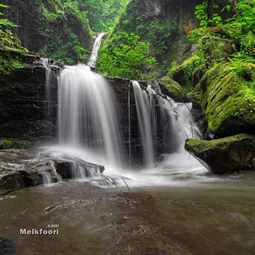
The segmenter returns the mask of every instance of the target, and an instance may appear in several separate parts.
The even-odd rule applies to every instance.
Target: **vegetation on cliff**
[[[169,70],[169,75],[178,79],[182,75],[185,77],[183,78],[184,85],[196,85],[198,78],[217,63],[236,62],[237,64],[241,62],[250,63],[255,63],[255,1],[253,0],[240,0],[238,1],[226,1],[225,6],[220,8],[215,8],[209,12],[208,7],[210,1],[204,1],[204,3],[197,6],[195,14],[199,23],[199,27],[190,31],[188,36],[189,40],[196,45],[196,50],[190,58],[185,60],[181,65],[177,65],[173,64]],[[200,76],[197,77],[200,71]]]
[[[179,65],[173,63],[169,70],[169,76],[179,82],[188,89],[192,91],[191,95],[195,101],[201,105],[208,122],[208,132],[220,137],[227,135],[236,134],[242,132],[254,133],[255,121],[255,24],[255,1],[240,0],[238,1],[226,1],[225,6],[220,5],[214,2],[214,8],[208,12],[209,1],[205,1],[196,7],[196,16],[199,23],[199,27],[191,31],[188,37],[191,42],[196,45],[196,49],[192,56]]]
[[[142,41],[140,37],[136,34],[130,33],[120,32],[122,33],[117,33],[110,37],[102,48],[100,54],[100,58],[98,64],[98,70],[105,74],[105,75],[119,77],[123,77],[131,79],[150,79],[151,77],[156,60],[150,55],[150,43]]]
[[[142,3],[142,1],[132,1],[124,14],[121,18],[120,21],[116,27],[115,32],[121,31],[125,31],[129,33],[134,33],[140,36],[142,40],[150,43],[152,47],[151,55],[156,58],[160,64],[163,64],[166,56],[164,55],[169,54],[169,49],[171,44],[174,37],[178,31],[177,19],[171,19],[167,17],[164,18],[159,15],[163,10],[152,9],[147,11],[145,6]]]
[[[104,49],[108,49],[108,59],[114,59],[111,49],[112,48],[111,41],[115,36],[117,34],[123,33],[134,34],[138,36],[142,42],[148,43],[150,47],[149,55],[156,60],[153,71],[150,76],[151,78],[155,79],[162,76],[167,73],[167,68],[169,67],[170,59],[174,59],[178,61],[184,57],[190,49],[190,45],[187,41],[184,35],[184,25],[191,24],[193,21],[192,16],[195,5],[198,0],[192,1],[193,2],[187,1],[183,4],[176,0],[170,1],[164,1],[160,0],[156,1],[146,0],[131,0],[112,33],[109,36],[109,40],[104,43]],[[138,70],[143,76],[144,68]],[[123,76],[127,78],[132,78],[129,76]],[[120,58],[118,62],[122,62]],[[100,70],[103,70],[101,66]],[[104,55],[106,51],[104,50]]]
[[[15,24],[13,23],[5,17],[2,11],[0,11],[0,75],[10,73],[10,72],[23,67],[22,58],[22,56],[26,54],[28,51],[23,47],[22,46],[20,40],[13,34],[11,30],[15,27]],[[0,4],[0,8],[3,9],[8,8],[5,4]]]
[[[130,0],[106,0],[108,1],[102,0],[78,0],[84,8],[86,11],[91,29],[95,32],[109,32],[113,30],[115,25],[118,20],[118,19],[125,10],[126,6]]]
[[[179,102],[181,101],[185,101],[187,100],[185,91],[183,87],[177,82],[172,79],[168,76],[166,76],[162,78],[161,77],[160,81],[159,81],[162,88],[162,92],[167,95],[171,97]]]

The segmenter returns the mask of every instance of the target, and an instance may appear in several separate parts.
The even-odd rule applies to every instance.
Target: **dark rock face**
[[[53,57],[55,53],[61,49],[65,54],[65,56],[75,62],[79,61],[79,57],[75,50],[75,46],[78,44],[85,49],[89,50],[92,46],[93,39],[90,33],[88,24],[84,25],[79,18],[74,13],[70,12],[65,13],[65,15],[56,18],[52,20],[42,13],[46,10],[55,14],[58,5],[54,1],[34,0],[3,0],[2,2],[7,4],[10,7],[6,9],[7,17],[17,25],[16,32],[24,47],[25,47],[31,51],[36,52],[42,51],[48,57]],[[71,42],[74,46],[69,46]]]
[[[46,96],[45,77],[45,67],[38,65],[28,65],[27,67],[12,74],[7,76],[0,76],[0,105],[1,109],[0,114],[0,137],[25,139],[32,140],[43,140],[43,138],[55,137],[56,121],[56,101],[57,93],[52,100],[51,105],[53,117],[48,119],[47,112],[47,106],[48,104]],[[57,90],[56,76],[53,76],[52,89]]]
[[[129,4],[125,15],[121,19],[117,27],[115,32],[124,31],[139,34],[141,38],[151,43],[153,47],[153,51],[159,63],[165,65],[169,66],[170,62],[173,61],[182,62],[192,51],[192,45],[187,42],[186,35],[190,30],[196,26],[196,22],[194,18],[194,11],[196,5],[202,2],[202,0],[132,0]],[[159,37],[161,41],[157,41]],[[163,46],[164,50],[161,50]]]
[[[187,140],[185,148],[190,152],[203,161],[207,164],[213,173],[217,174],[221,174],[232,173],[237,171],[250,170],[255,170],[255,137],[250,135],[241,134],[233,136],[209,141],[205,140],[201,140],[191,139]]]
[[[125,161],[127,162],[129,166],[139,167],[139,166],[143,165],[143,151],[142,136],[139,129],[139,124],[136,106],[134,93],[133,88],[131,81],[125,79],[120,79],[116,78],[107,80],[112,88],[116,98],[116,103],[118,111],[120,122],[120,127],[122,138],[122,146],[124,150]],[[160,107],[156,95],[152,100],[152,108],[154,112],[155,116],[155,121],[158,125],[153,135],[153,139],[154,155],[156,161],[162,153],[167,153],[171,151],[167,142],[165,139],[165,131],[172,133],[171,132],[171,126],[166,126],[170,124],[169,122],[169,115],[164,112]],[[146,89],[148,84],[145,82],[140,81],[140,86],[144,89]],[[161,125],[162,122],[165,125]]]

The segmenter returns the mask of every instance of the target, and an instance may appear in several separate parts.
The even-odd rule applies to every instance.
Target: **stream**
[[[255,185],[255,179],[252,175],[248,177],[237,176],[231,179],[210,183],[204,183],[183,186],[134,188],[128,191],[124,188],[106,189],[100,189],[87,183],[71,182],[61,183],[50,186],[41,186],[15,192],[0,198],[0,207],[5,209],[0,211],[0,233],[4,234],[4,239],[16,240],[17,254],[22,255],[34,255],[57,254],[73,255],[81,254],[96,255],[107,254],[164,255],[171,254],[184,255],[189,254],[200,255],[225,255],[254,254],[255,244],[255,203],[254,199]],[[25,228],[43,228],[58,229],[58,236],[46,236],[20,235],[19,230]]]

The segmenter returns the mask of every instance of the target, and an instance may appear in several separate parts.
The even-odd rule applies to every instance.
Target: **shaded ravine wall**
[[[0,138],[14,138],[32,141],[35,144],[40,144],[46,142],[57,142],[57,75],[60,69],[56,68],[51,70],[52,74],[50,89],[50,98],[48,98],[45,84],[46,80],[45,67],[39,65],[31,65],[8,76],[0,77],[0,105],[1,109],[0,114]],[[134,165],[140,165],[142,161],[142,143],[139,131],[137,115],[134,96],[131,81],[123,79],[114,78],[108,80],[115,93],[117,101],[121,132],[123,136],[123,144],[126,160]],[[155,158],[164,152],[165,145],[164,144],[163,133],[161,130],[161,125],[159,125],[154,135],[154,140]],[[162,114],[155,99],[153,107],[154,107],[156,114],[157,123],[164,123]],[[141,86],[145,88],[148,85],[144,82],[141,82]]]
[[[88,22],[85,20],[81,20],[79,16],[67,9],[65,11],[65,15],[55,15],[55,18],[50,18],[44,13],[43,8],[50,13],[54,13],[58,11],[56,1],[48,0],[1,0],[1,2],[9,6],[4,11],[8,19],[9,19],[17,25],[15,31],[22,43],[22,45],[30,51],[37,53],[39,52],[41,56],[52,58],[56,60],[70,64],[72,63],[76,63],[80,60],[86,62],[93,43],[93,39]],[[84,49],[82,53],[75,50],[78,46]]]
[[[203,0],[131,0],[128,6],[125,14],[121,17],[120,21],[116,27],[115,32],[126,32],[139,34],[142,39],[150,42],[152,46],[154,54],[160,64],[169,65],[172,61],[181,62],[188,56],[190,55],[193,49],[191,44],[187,39],[187,35],[190,30],[196,26],[196,20],[194,16],[195,7],[199,4],[203,2]],[[158,48],[163,42],[164,48],[163,50]],[[155,29],[155,23],[160,24]],[[155,36],[151,38],[152,35]],[[165,29],[161,28],[165,27]]]

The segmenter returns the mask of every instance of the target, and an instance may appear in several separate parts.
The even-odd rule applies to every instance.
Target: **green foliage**
[[[14,23],[9,20],[5,18],[2,17],[4,16],[3,12],[0,11],[0,29],[10,29],[14,27],[16,27],[16,25]],[[4,4],[0,3],[0,9],[4,9],[9,7],[8,6]]]
[[[195,14],[197,19],[199,22],[200,27],[207,27],[209,23],[209,19],[207,13],[207,2],[205,2],[196,6]]]
[[[181,84],[187,88],[188,88],[192,87],[193,77],[194,77],[196,72],[202,69],[204,69],[205,63],[205,59],[202,53],[202,51],[197,51],[197,52],[183,62],[182,64],[178,65],[174,62],[172,63],[168,73],[169,76],[176,79],[180,82],[183,83]]]
[[[13,71],[19,69],[23,67],[22,58],[22,56],[26,54],[29,51],[23,47],[22,46],[20,40],[14,35],[10,29],[16,26],[12,23],[12,22],[5,18],[0,18],[0,74],[3,75],[8,74]],[[0,4],[0,8],[7,8],[7,6],[2,4]],[[0,12],[0,16],[4,16],[3,13]]]
[[[46,47],[40,51],[41,56],[42,55],[48,56],[50,55],[52,59],[70,65],[78,63],[76,62],[81,62],[85,63],[87,61],[89,54],[88,50],[84,48],[77,36],[77,35],[71,32],[68,34],[68,38],[64,39],[60,36],[55,35],[55,36],[53,40],[49,40],[47,47]]]
[[[125,11],[121,17],[112,34],[110,37],[115,35],[117,33],[125,32],[130,34],[133,33],[139,36],[142,42],[149,43],[150,47],[149,56],[155,58],[156,62],[153,68],[153,72],[151,77],[157,78],[158,77],[165,73],[169,65],[169,57],[173,52],[171,51],[173,42],[176,38],[178,33],[178,29],[177,20],[171,17],[171,18],[161,16],[159,17],[150,17],[144,14],[144,4],[140,1],[134,0],[129,3]]]
[[[140,20],[139,25],[136,29],[138,34],[143,38],[143,40],[150,42],[153,47],[155,50],[155,55],[160,55],[161,57],[168,51],[171,40],[172,35],[177,31],[177,25],[174,21],[170,21],[154,19],[154,20],[149,21]]]
[[[130,0],[106,0],[108,1],[102,0],[83,0],[83,4],[86,8],[91,27],[93,31],[98,32],[103,32],[101,31],[107,32],[112,31],[118,19],[122,13],[125,9],[126,6]]]
[[[199,40],[206,34],[214,32],[215,33],[220,33],[221,31],[221,36],[231,40],[235,43],[237,49],[245,54],[255,56],[255,0],[239,0],[236,5],[235,14],[231,6],[228,5],[220,11],[213,13],[211,20],[208,18],[207,7],[207,3],[205,2],[197,6],[195,14],[199,22],[199,28],[194,30],[190,36],[190,39],[194,42],[199,43]],[[232,12],[232,16],[229,18],[224,18],[224,13],[227,9],[228,12]],[[210,27],[217,27],[211,30]]]
[[[66,19],[67,16],[71,14],[76,17],[80,21],[83,26],[88,27],[88,23],[87,12],[82,8],[79,0],[60,0],[56,3],[49,6],[52,8],[46,8],[42,3],[42,13],[44,17],[49,21],[47,22],[55,22],[59,19]]]
[[[22,61],[19,56],[14,56],[11,54],[5,53],[7,54],[1,53],[0,54],[0,74],[3,75],[7,75],[13,71],[23,68],[24,66],[22,62]]]
[[[40,6],[43,19],[42,25],[43,29],[49,34],[47,45],[38,52],[43,56],[48,57],[67,64],[75,64],[78,62],[86,62],[88,58],[88,52],[90,49],[92,41],[92,33],[89,24],[86,10],[80,5],[85,1],[77,0],[52,0],[46,3],[42,1]],[[61,27],[61,31],[59,31],[59,27]]]
[[[100,52],[100,56],[98,66],[98,70],[102,72],[107,75],[127,78],[132,79],[149,79],[148,74],[152,72],[155,65],[156,61],[150,54],[150,44],[147,42],[143,42],[138,35],[131,33],[121,32],[115,34],[109,39]]]
[[[222,64],[229,61],[236,64],[241,63],[254,63],[255,49],[255,0],[239,0],[236,7],[228,4],[223,8],[213,8],[209,19],[208,8],[208,0],[196,7],[195,14],[199,23],[199,27],[193,30],[188,37],[191,42],[197,45],[197,48],[190,59],[183,61],[185,62],[178,66],[173,66],[170,70],[170,74],[174,75],[182,72],[184,78],[184,84],[191,84],[194,77],[199,69],[206,70],[218,63]],[[229,4],[233,2],[229,0]],[[197,61],[193,62],[195,58]]]
[[[116,28],[115,32],[126,32],[138,34],[143,41],[150,43],[151,47],[151,52],[152,56],[156,58],[161,65],[166,64],[162,62],[166,59],[166,55],[169,55],[169,49],[171,45],[175,35],[177,34],[178,28],[176,20],[160,19],[149,19],[144,16],[137,16],[136,12],[138,7],[135,1],[130,3],[130,7],[127,12],[123,15],[118,26]]]
[[[82,21],[84,26],[89,23],[92,30],[96,32],[100,32],[104,31],[106,32],[112,30],[115,24],[116,20],[124,10],[129,0],[106,0],[108,1],[102,0],[57,0],[53,1],[54,4],[50,10],[43,5],[43,13],[44,17],[46,17],[48,21],[53,22],[57,20],[65,17],[66,13],[71,13],[80,19],[81,23]]]

